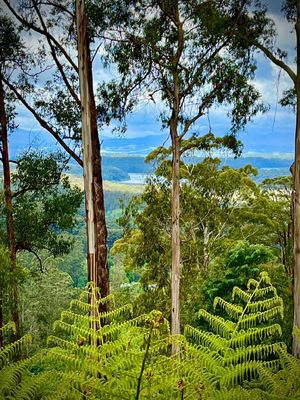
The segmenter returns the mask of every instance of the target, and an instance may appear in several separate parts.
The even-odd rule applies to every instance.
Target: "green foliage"
[[[68,177],[62,176],[66,161],[65,157],[59,153],[45,154],[41,152],[31,152],[20,157],[12,178],[13,188],[13,209],[15,225],[16,247],[16,251],[27,251],[32,253],[39,258],[38,254],[41,250],[45,250],[49,253],[55,256],[66,253],[70,250],[72,243],[72,239],[66,233],[75,226],[77,211],[81,204],[83,199],[83,193],[77,186],[71,187]],[[6,230],[3,222],[0,226],[0,234],[4,243],[6,239]]]
[[[207,357],[206,373],[210,374],[214,389],[212,398],[249,398],[253,396],[259,396],[254,398],[286,399],[290,396],[296,399],[300,394],[300,387],[297,383],[295,373],[299,373],[300,362],[287,353],[285,343],[277,341],[282,332],[281,327],[278,321],[283,318],[283,299],[278,296],[276,288],[272,285],[267,272],[261,272],[258,280],[251,278],[248,282],[246,291],[238,287],[234,287],[232,293],[232,303],[219,297],[215,297],[214,308],[219,308],[227,313],[229,320],[216,315],[211,314],[204,310],[200,310],[198,316],[206,321],[211,331],[207,331],[196,329],[190,326],[185,326],[185,335],[194,342],[195,352],[199,352],[199,357]],[[283,377],[289,377],[286,382]],[[251,392],[253,387],[258,388]]]
[[[0,380],[14,384],[1,386],[0,392],[4,398],[41,398],[82,399],[82,395],[88,398],[125,399],[173,398],[178,399],[184,392],[188,397],[203,390],[198,384],[201,372],[189,357],[183,358],[187,350],[184,337],[170,338],[169,325],[160,312],[155,311],[134,318],[130,317],[133,308],[130,304],[112,310],[104,315],[98,313],[99,302],[113,301],[113,297],[97,300],[99,292],[91,286],[89,291],[83,292],[79,300],[73,300],[68,311],[62,312],[61,317],[54,325],[55,335],[49,337],[48,341],[50,349],[33,358],[26,363],[26,369],[19,368],[18,363],[13,369],[9,366],[0,372]],[[172,340],[182,344],[182,357],[169,357],[169,351]],[[88,301],[88,296],[92,297],[92,306]],[[102,325],[104,318],[110,324]]]
[[[160,116],[162,127],[168,127],[176,109],[176,123],[178,130],[184,134],[190,129],[193,137],[199,136],[198,127],[193,125],[213,106],[223,104],[230,105],[231,111],[227,114],[231,117],[232,129],[225,143],[236,150],[237,142],[233,135],[245,125],[249,118],[264,108],[257,102],[259,94],[249,82],[256,67],[249,53],[234,37],[237,15],[246,12],[247,4],[242,5],[234,1],[217,1],[186,4],[186,1],[154,2],[147,0],[139,1],[118,1],[112,8],[111,1],[104,1],[93,6],[91,20],[108,31],[107,35],[112,39],[105,45],[106,51],[105,60],[117,65],[119,77],[115,82],[100,86],[98,94],[106,117],[123,121],[124,115],[132,110],[133,106],[139,101],[140,95],[149,97],[153,101],[162,100],[164,108]],[[195,148],[199,147],[196,140]]]
[[[282,318],[283,304],[267,274],[263,271],[258,280],[250,279],[246,291],[236,286],[233,291],[233,302],[228,302],[219,297],[215,298],[215,307],[227,311],[230,318],[225,319],[201,310],[198,316],[206,319],[213,331],[203,331],[187,325],[184,336],[170,336],[168,323],[157,310],[133,318],[131,305],[127,304],[117,308],[113,307],[114,297],[99,299],[98,290],[91,286],[83,292],[78,300],[72,300],[69,309],[61,313],[61,317],[54,325],[54,334],[48,337],[49,349],[42,351],[31,358],[8,364],[8,360],[21,345],[25,346],[29,338],[24,338],[18,343],[0,350],[0,359],[5,360],[0,373],[0,398],[5,399],[80,399],[84,398],[127,399],[191,399],[216,400],[237,399],[271,400],[298,399],[300,395],[298,377],[300,362],[287,353],[285,344],[277,340],[281,333],[281,327],[276,318]],[[99,313],[99,302],[110,302],[110,312],[103,314]],[[174,340],[181,347],[177,356],[171,356],[170,347]]]
[[[258,278],[260,271],[260,265],[268,263],[275,260],[275,257],[272,251],[268,248],[262,245],[253,245],[246,241],[239,241],[228,251],[211,265],[211,270],[207,279],[203,285],[203,291],[207,299],[212,303],[216,296],[223,296],[226,300],[230,299],[232,289],[236,286],[240,286],[251,277]]]
[[[277,200],[270,197],[251,178],[257,171],[248,165],[238,169],[225,166],[221,167],[219,159],[205,158],[202,162],[195,164],[181,164],[181,200],[182,208],[180,217],[181,231],[181,248],[182,270],[181,288],[182,320],[183,324],[194,321],[196,311],[204,300],[212,301],[218,288],[218,294],[223,296],[225,292],[229,293],[234,285],[240,285],[251,276],[256,276],[259,272],[259,265],[273,261],[275,274],[282,279],[282,285],[286,288],[290,284],[275,265],[275,257],[278,253],[277,248],[277,237],[274,233],[275,224],[279,229],[280,219],[288,220],[289,214],[285,208],[274,205]],[[134,197],[125,209],[119,221],[123,231],[123,237],[115,243],[112,249],[113,257],[122,256],[125,272],[139,278],[140,295],[136,296],[136,285],[131,285],[132,296],[135,300],[135,304],[141,312],[148,312],[155,307],[167,315],[170,309],[169,300],[170,295],[171,223],[170,213],[171,201],[170,163],[166,160],[159,164],[156,177],[149,180],[142,194]],[[266,199],[265,208],[259,207],[262,203],[262,196]],[[236,244],[242,238],[247,238],[247,243]],[[226,251],[236,253],[229,256]],[[203,298],[203,286],[206,299]]]
[[[30,353],[36,352],[38,349],[43,348],[46,344],[47,337],[52,333],[52,326],[54,322],[59,316],[62,310],[67,308],[71,300],[76,294],[75,289],[72,289],[72,278],[66,273],[60,271],[51,265],[48,260],[47,270],[41,274],[41,273],[30,274],[20,288],[20,297],[21,323],[24,332],[29,332],[32,336],[32,344],[30,348]]]
[[[12,302],[11,290],[15,281],[19,284],[24,281],[24,278],[26,278],[26,272],[19,262],[18,262],[13,272],[11,269],[11,263],[8,250],[4,245],[0,243],[0,303],[1,307],[0,310],[1,314],[2,324],[10,319]]]
[[[21,355],[20,354],[24,347],[27,347],[30,343],[31,345],[31,339],[32,339],[30,334],[27,334],[20,339],[1,348],[0,349],[0,371],[11,362],[14,360],[15,356]],[[10,331],[15,334],[15,327],[14,323],[11,322],[7,324],[0,328],[1,334],[5,334]]]
[[[5,73],[10,71],[18,64],[24,67],[24,63],[22,63],[26,57],[24,50],[24,44],[23,44],[19,33],[15,25],[14,21],[1,13],[0,18],[0,70],[1,74],[5,74]]]

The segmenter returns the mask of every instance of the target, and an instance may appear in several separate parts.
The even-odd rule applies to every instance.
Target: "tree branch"
[[[69,81],[59,60],[56,54],[55,48],[52,43],[48,35],[49,34],[45,34],[46,38],[51,51],[52,56],[59,71],[63,80],[69,91],[72,96],[79,107],[81,108],[81,103],[79,98],[75,91],[69,82]],[[35,9],[41,24],[45,33],[48,32],[45,23],[41,14],[37,6],[35,0],[33,3],[34,9]]]
[[[267,57],[275,64],[281,68],[289,75],[293,82],[296,87],[297,81],[297,76],[291,68],[285,63],[274,55],[271,51],[261,44],[257,42],[256,41],[255,46],[259,49],[265,54],[266,58]]]
[[[41,273],[45,272],[44,271],[43,268],[43,264],[41,259],[37,253],[37,252],[30,248],[25,248],[21,250],[29,251],[28,252],[33,254],[36,258],[39,264],[39,268]]]
[[[209,105],[210,102],[213,98],[220,87],[224,85],[226,79],[224,80],[219,82],[210,93],[205,96],[200,106],[199,106],[197,114],[192,118],[188,121],[187,121],[185,125],[182,133],[180,136],[180,140],[183,138],[188,131],[191,125],[197,121],[204,113],[205,108]]]
[[[73,18],[75,18],[75,15],[65,7],[61,4],[49,1],[45,1],[44,3],[43,1],[39,3],[42,5],[49,6],[53,6],[55,8],[59,9],[64,12],[68,14]]]
[[[78,74],[79,72],[78,68],[77,66],[65,50],[63,46],[57,41],[53,35],[48,32],[50,31],[46,31],[29,22],[19,14],[18,14],[12,6],[9,0],[3,0],[6,5],[11,12],[21,24],[32,30],[49,38],[59,49],[66,59]]]
[[[19,101],[27,108],[39,123],[41,127],[47,130],[58,142],[63,148],[79,165],[83,167],[83,162],[79,156],[70,148],[53,128],[34,110],[25,99],[18,91],[7,79],[3,77],[4,82],[16,96]]]
[[[9,162],[14,164],[18,165],[18,161],[14,160],[9,160]],[[3,160],[4,159],[0,158],[0,161],[3,162]],[[2,154],[2,151],[1,152]]]

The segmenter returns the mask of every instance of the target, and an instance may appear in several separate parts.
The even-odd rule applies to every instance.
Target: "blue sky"
[[[256,57],[258,66],[256,75],[255,84],[262,94],[262,100],[271,107],[266,114],[256,116],[253,122],[248,124],[244,132],[239,133],[239,138],[244,142],[244,154],[264,153],[281,154],[293,153],[294,147],[295,114],[290,110],[284,109],[277,104],[283,91],[291,86],[291,82],[286,73],[275,66],[262,55],[258,53]],[[143,102],[128,118],[128,128],[126,138],[141,137],[155,135],[161,135],[162,144],[168,133],[161,131],[159,119],[160,106],[149,102]],[[267,2],[270,10],[270,14],[277,26],[278,36],[276,45],[282,49],[288,51],[289,57],[287,61],[290,66],[294,68],[295,43],[294,34],[290,32],[292,28],[280,14],[280,1],[271,1]],[[18,121],[20,128],[27,131],[28,135],[23,140],[25,144],[31,144],[35,146],[44,146],[54,142],[47,133],[43,132],[37,122],[23,108],[18,107]],[[210,110],[210,121],[213,132],[220,135],[229,130],[229,123],[225,110],[219,108]],[[94,75],[95,84],[105,75],[106,79],[109,75],[109,71],[105,71],[99,66],[95,68]],[[205,134],[208,130],[208,119],[204,116],[199,122],[197,129]],[[109,137],[113,136],[111,128],[106,128],[100,133],[104,136]],[[11,138],[12,145],[19,140],[19,136],[16,132]]]

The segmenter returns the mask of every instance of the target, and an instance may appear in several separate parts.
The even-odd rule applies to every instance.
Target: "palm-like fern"
[[[264,271],[258,280],[250,279],[247,286],[247,290],[235,287],[232,293],[233,303],[226,301],[219,297],[215,297],[214,308],[220,308],[226,312],[229,318],[225,319],[220,316],[211,314],[204,310],[199,311],[199,317],[205,320],[214,332],[207,332],[186,325],[185,332],[186,336],[193,339],[195,352],[199,354],[199,358],[207,357],[206,373],[211,375],[216,390],[228,390],[247,381],[259,378],[261,370],[275,371],[280,369],[280,353],[286,353],[286,345],[281,342],[274,341],[274,336],[276,340],[281,334],[281,328],[277,320],[283,317],[283,303],[275,288],[271,283],[269,276]]]
[[[10,363],[14,358],[16,355],[20,354],[21,349],[31,343],[31,339],[32,339],[30,334],[27,334],[18,340],[5,346],[1,348],[0,349],[0,370]],[[11,333],[9,332],[15,333],[15,324],[12,322],[7,323],[7,324],[0,328],[1,333],[4,334]]]
[[[160,312],[155,311],[133,318],[131,304],[115,309],[111,303],[109,313],[99,313],[99,302],[113,302],[113,296],[99,300],[97,289],[92,286],[82,293],[81,299],[72,301],[69,310],[63,312],[59,321],[55,322],[55,333],[48,338],[49,348],[28,359],[13,363],[9,362],[14,353],[29,337],[24,338],[19,344],[13,344],[13,349],[5,348],[0,353],[0,360],[5,360],[0,368],[0,398],[30,400],[124,399],[131,400],[154,399],[235,400],[300,399],[300,391],[297,377],[300,371],[300,362],[286,352],[285,344],[275,341],[282,331],[276,319],[282,317],[283,305],[267,275],[263,273],[259,281],[249,280],[247,290],[233,288],[234,303],[229,303],[219,298],[215,298],[215,307],[226,311],[230,318],[226,320],[202,310],[198,313],[216,333],[208,332],[187,326],[185,330],[185,336],[170,337],[169,325]],[[170,347],[175,340],[180,347],[180,352],[175,356],[171,356]]]
[[[203,389],[201,377],[202,373],[194,358],[188,353],[186,339],[182,336],[170,337],[169,325],[160,312],[155,311],[135,318],[131,318],[132,306],[127,305],[103,314],[99,313],[99,301],[113,301],[112,297],[98,300],[97,289],[93,287],[83,293],[80,299],[72,301],[69,310],[62,312],[60,320],[55,323],[55,334],[49,337],[48,341],[50,348],[30,359],[5,368],[0,373],[0,381],[8,383],[0,387],[0,393],[3,398],[26,399],[81,399],[85,398],[126,399],[165,399],[198,398]],[[170,347],[175,340],[181,345],[181,356],[170,357]],[[93,301],[88,301],[89,296],[93,296]],[[102,324],[103,319],[109,323]]]

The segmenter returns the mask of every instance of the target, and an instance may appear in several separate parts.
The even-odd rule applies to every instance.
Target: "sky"
[[[291,81],[287,74],[273,64],[261,54],[256,53],[257,69],[254,85],[259,89],[264,103],[269,106],[268,112],[256,116],[253,121],[247,125],[246,129],[238,134],[244,145],[244,155],[268,154],[285,156],[293,154],[294,148],[295,116],[292,110],[282,108],[278,103],[284,90],[291,87]],[[162,105],[147,101],[141,103],[127,119],[127,127],[126,138],[140,137],[142,142],[143,136],[161,135],[162,145],[168,134],[167,130],[162,132],[158,118]],[[278,35],[276,45],[289,53],[287,63],[295,70],[294,60],[295,54],[295,37],[291,27],[280,12],[281,1],[277,0],[264,1],[268,7],[271,16],[276,24]],[[41,130],[40,126],[29,113],[19,106],[17,109],[18,113],[17,121],[22,131],[24,145],[47,145],[53,142],[49,135]],[[219,108],[210,110],[209,121],[207,117],[202,117],[197,126],[200,133],[207,133],[210,124],[213,132],[218,135],[226,133],[230,128],[225,109]],[[111,71],[105,70],[98,62],[94,70],[95,85],[103,76],[108,79]],[[113,137],[112,128],[108,127],[101,131],[102,137]],[[16,132],[11,138],[12,146],[20,140],[20,133]],[[28,132],[24,140],[24,131]]]

